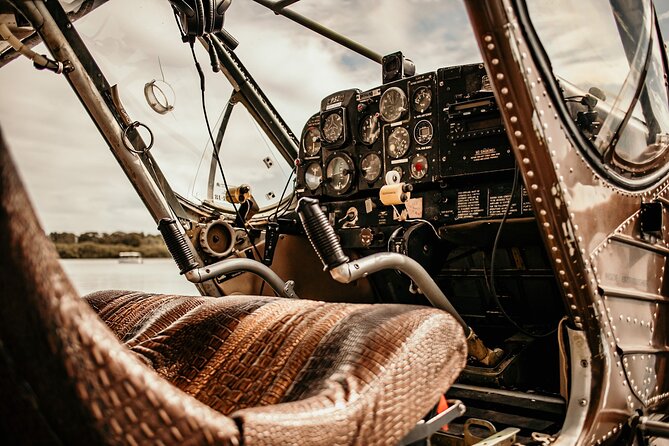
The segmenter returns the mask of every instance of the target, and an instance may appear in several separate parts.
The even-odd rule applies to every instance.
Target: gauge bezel
[[[409,106],[407,94],[400,88],[395,86],[387,89],[382,93],[379,102],[379,109],[380,117],[386,122],[390,123],[395,122],[399,120],[405,116],[409,110]],[[394,91],[399,92],[403,104],[403,108],[398,115],[386,116],[384,105],[384,100],[389,93]]]
[[[311,161],[313,162],[308,163],[303,170],[303,183],[307,189],[313,192],[322,186],[324,182],[324,171],[323,167],[320,162],[316,161]],[[306,176],[309,171],[310,167],[314,165],[319,166],[321,173],[321,180],[319,184],[314,188],[310,187],[308,182]]]
[[[411,145],[411,136],[407,128],[403,126],[398,126],[391,129],[388,134],[384,143],[384,148],[385,152],[390,158],[395,159],[399,159],[407,154],[410,149]],[[406,147],[401,153],[397,155],[393,155],[390,150],[389,147],[390,140],[393,134],[399,131],[403,131],[406,135]]]
[[[310,157],[317,156],[320,152],[322,148],[322,139],[320,129],[316,126],[309,126],[303,131],[301,145],[305,157]],[[306,137],[308,133],[314,129],[318,134],[318,148],[315,152],[310,154],[307,149],[306,144]]]
[[[346,140],[348,132],[346,113],[346,108],[340,107],[335,109],[326,111],[321,114],[320,119],[319,129],[321,136],[321,147],[331,149],[340,147]],[[327,119],[334,114],[338,114],[342,122],[342,126],[341,131],[337,139],[331,141],[325,137],[324,127]]]
[[[324,181],[327,191],[330,195],[343,195],[349,191],[354,183],[356,175],[356,167],[351,157],[346,152],[334,152],[329,156],[324,164]],[[340,158],[347,162],[350,178],[347,184],[343,189],[337,190],[332,185],[331,177],[328,174],[328,168],[335,158]]]
[[[377,112],[371,113],[365,115],[363,119],[361,119],[358,129],[358,133],[360,138],[360,142],[365,145],[370,146],[377,142],[381,133],[382,127],[380,120],[380,114]],[[370,141],[365,141],[364,133],[362,129],[364,124],[367,119],[373,118],[374,115],[378,115],[377,118],[377,124],[378,130],[375,137]]]
[[[429,166],[430,164],[428,158],[422,153],[418,153],[411,158],[409,162],[409,174],[413,179],[417,180],[421,180],[427,177]],[[418,176],[414,175],[414,169],[413,167],[417,158],[421,157],[425,160],[425,165],[423,170],[424,172],[422,176]]]
[[[371,184],[375,183],[380,178],[383,171],[383,160],[379,154],[375,152],[369,152],[362,157],[359,164],[359,168],[361,179],[365,181],[366,183]],[[363,169],[363,162],[368,158],[372,157],[373,155],[378,159],[379,163],[379,170],[375,177],[371,179],[367,178],[365,171]]]
[[[434,95],[432,89],[429,85],[420,85],[413,91],[412,98],[412,110],[418,113],[424,113],[428,111],[432,105],[434,99]],[[418,108],[415,100],[418,94],[423,91],[427,91],[430,95],[430,100],[426,107],[422,110]]]
[[[424,119],[417,122],[414,127],[413,134],[413,138],[416,143],[422,146],[427,145],[431,143],[434,137],[434,127],[430,121],[426,119]],[[430,127],[430,137],[425,142],[421,142],[417,133],[419,126],[425,123]]]

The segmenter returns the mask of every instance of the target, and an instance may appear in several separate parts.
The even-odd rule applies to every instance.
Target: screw
[[[587,400],[585,399],[580,399],[578,403],[579,403],[580,406],[585,407],[587,404]]]

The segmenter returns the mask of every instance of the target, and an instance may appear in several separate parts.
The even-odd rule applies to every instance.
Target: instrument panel
[[[393,212],[403,212],[383,205],[379,198],[382,187],[396,182],[412,185],[412,198],[398,207],[407,210],[410,218],[423,218],[446,224],[496,217],[499,191],[510,192],[515,162],[488,76],[482,63],[447,68],[398,80],[364,91],[353,89],[333,93],[322,100],[319,111],[308,120],[302,132],[297,173],[297,195],[302,196],[316,196],[333,213],[339,215],[332,223],[337,227],[350,228],[362,224],[371,226],[396,224],[398,219],[392,217]],[[519,202],[512,209],[511,216],[523,216],[531,213],[529,206]],[[338,224],[341,213],[354,208],[357,216],[355,223],[346,218]]]

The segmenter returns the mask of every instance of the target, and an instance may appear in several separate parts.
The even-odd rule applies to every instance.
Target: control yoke
[[[485,365],[493,366],[497,364],[503,355],[503,351],[499,348],[492,350],[487,348],[474,332],[462,318],[432,278],[420,264],[404,254],[384,252],[374,254],[352,261],[345,255],[334,229],[329,223],[317,199],[302,197],[298,203],[297,210],[308,238],[324,266],[324,271],[329,271],[334,279],[342,283],[348,283],[376,272],[387,269],[395,269],[407,275],[416,285],[434,307],[444,310],[453,316],[462,326],[467,337],[469,355]]]

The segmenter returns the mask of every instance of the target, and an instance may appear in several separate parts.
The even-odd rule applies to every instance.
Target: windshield
[[[151,151],[174,191],[198,203],[210,200],[227,210],[232,209],[222,193],[222,179],[217,168],[212,182],[212,146],[203,117],[199,81],[188,45],[183,43],[168,1],[133,2],[128,0],[110,0],[74,24],[110,84],[117,84],[122,102],[132,120],[145,124],[154,134],[155,142]],[[39,207],[58,215],[58,224],[48,226],[52,230],[71,229],[71,215],[94,212],[101,217],[96,227],[104,228],[119,217],[134,221],[144,212],[117,168],[105,144],[62,76],[36,71],[27,60],[17,59],[0,70],[3,102],[0,106],[0,120],[21,164],[32,166],[26,170],[28,182],[41,190],[35,197]],[[294,133],[298,135],[307,119],[318,109],[321,99],[335,91],[352,88],[367,89],[381,84],[381,66],[250,1],[236,0],[226,13],[225,29],[240,42],[235,51]],[[400,50],[416,64],[417,72],[428,72],[444,66],[481,62],[462,1],[412,2],[396,0],[365,2],[343,1],[334,6],[328,1],[310,0],[292,4],[291,8],[357,41],[382,55]],[[281,155],[240,103],[235,106],[221,146],[221,160],[229,186],[248,185],[261,208],[276,205],[287,183],[287,197],[293,190],[292,164]],[[196,42],[195,51],[206,78],[206,104],[214,138],[233,88],[223,74],[211,72],[208,53]],[[163,115],[153,110],[145,96],[146,84],[162,103],[174,108]],[[51,182],[65,184],[67,197],[78,197],[65,203],[51,193]],[[90,172],[95,172],[83,189],[75,184]],[[64,209],[69,202],[78,206],[77,211]],[[36,46],[37,53],[49,53],[43,45]],[[145,223],[141,228],[154,229],[153,223]],[[123,213],[132,201],[133,212]],[[40,123],[40,131],[34,131],[34,123]],[[137,229],[129,223],[126,229]]]
[[[653,22],[652,7],[650,1],[610,0],[568,0],[561,2],[539,0],[526,3],[534,27],[549,58],[554,73],[559,81],[565,103],[577,127],[591,142],[600,160],[623,176],[632,177],[646,174],[663,168],[669,134],[669,103],[665,82],[664,45]],[[565,33],[564,29],[582,29],[588,31],[581,33]]]

